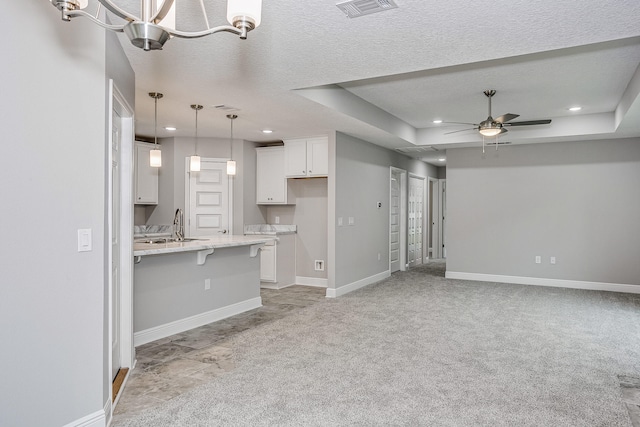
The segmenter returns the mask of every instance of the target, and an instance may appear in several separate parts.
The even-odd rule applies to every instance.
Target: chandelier
[[[207,29],[200,31],[180,31],[174,28],[170,22],[175,15],[175,0],[140,0],[140,18],[122,9],[111,0],[91,0],[98,3],[95,16],[83,10],[89,5],[89,0],[49,0],[52,4],[61,11],[61,17],[63,21],[69,21],[73,18],[83,16],[100,26],[106,29],[117,32],[124,32],[128,37],[133,45],[146,51],[153,50],[161,50],[165,42],[172,37],[189,38],[197,38],[220,32],[228,32],[239,35],[241,39],[246,39],[247,33],[260,25],[262,0],[227,0],[227,19],[230,25],[223,25],[210,28],[203,0],[199,0],[206,24]],[[101,7],[127,22],[121,25],[112,25],[99,19]]]

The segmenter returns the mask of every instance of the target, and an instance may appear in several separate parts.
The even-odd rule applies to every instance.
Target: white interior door
[[[188,218],[187,225],[187,235],[191,237],[206,236],[231,233],[231,226],[230,222],[231,214],[230,181],[226,172],[226,161],[215,159],[203,159],[201,161],[201,170],[197,172],[189,172],[188,183],[188,197],[186,217]]]
[[[401,175],[400,171],[392,170],[390,181],[390,272],[392,273],[401,269],[400,255],[400,248],[401,216],[400,218],[401,210],[400,200],[401,198]]]
[[[120,297],[121,284],[120,279],[120,185],[121,134],[122,118],[114,107],[112,114],[111,169],[111,260],[111,326],[112,330],[111,337],[111,350],[112,354],[111,375],[113,381],[122,365],[120,354],[120,338],[121,334],[120,325],[120,312],[121,308]]]
[[[410,176],[409,181],[409,210],[408,214],[409,218],[408,236],[409,250],[409,267],[422,264],[423,254],[423,232],[424,210],[424,197],[425,187],[423,178]]]
[[[429,239],[430,253],[429,258],[433,259],[437,259],[441,258],[441,250],[440,252],[441,245],[440,241],[441,237],[440,228],[441,219],[440,202],[440,185],[438,180],[434,178],[429,178]]]

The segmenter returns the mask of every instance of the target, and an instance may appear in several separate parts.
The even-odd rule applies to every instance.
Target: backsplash
[[[173,225],[134,225],[134,238],[145,237],[156,237],[171,236],[173,232]]]

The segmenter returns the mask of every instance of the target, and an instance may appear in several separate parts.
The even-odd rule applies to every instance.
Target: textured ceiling
[[[146,52],[132,47],[124,35],[119,36],[136,74],[136,134],[153,135],[153,100],[146,94],[151,91],[163,92],[165,96],[159,103],[159,126],[176,125],[178,137],[194,135],[194,114],[189,105],[196,102],[205,106],[199,117],[199,135],[215,137],[228,137],[229,125],[224,112],[212,108],[222,103],[239,109],[233,132],[237,138],[262,141],[341,131],[390,148],[418,145],[467,146],[481,141],[476,132],[444,133],[461,127],[434,126],[433,119],[478,123],[487,117],[487,102],[482,90],[497,89],[493,104],[494,117],[507,111],[522,115],[518,120],[553,118],[552,125],[513,129],[508,134],[513,144],[640,135],[640,88],[634,87],[634,75],[640,87],[640,2],[636,0],[562,2],[541,0],[427,2],[423,0],[397,0],[398,9],[348,20],[335,5],[338,0],[264,0],[262,25],[250,33],[246,41],[225,32],[195,40],[171,39],[162,51]],[[198,1],[178,1],[177,20],[179,29],[204,29]],[[225,24],[225,0],[205,1],[211,26]],[[127,10],[137,13],[140,2],[133,0],[115,1]],[[566,109],[576,103],[584,107],[579,113],[571,113]],[[259,131],[271,127],[275,132],[268,137]],[[627,100],[627,108],[620,108],[621,100]],[[174,135],[161,129],[160,136]]]

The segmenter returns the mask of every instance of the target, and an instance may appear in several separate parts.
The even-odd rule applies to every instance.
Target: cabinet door
[[[328,176],[328,138],[315,138],[307,140],[307,172],[308,176],[313,177]]]
[[[276,245],[264,245],[260,250],[260,280],[268,282],[276,282]]]
[[[307,143],[305,139],[299,139],[297,140],[288,140],[284,141],[285,147],[285,176],[289,178],[300,177],[307,177]]]
[[[264,148],[257,148],[256,190],[257,204],[279,204],[286,203],[286,180],[284,176],[284,151],[283,147],[268,147]]]
[[[150,150],[154,148],[154,144],[135,142],[135,204],[158,204],[158,168],[150,167]]]

